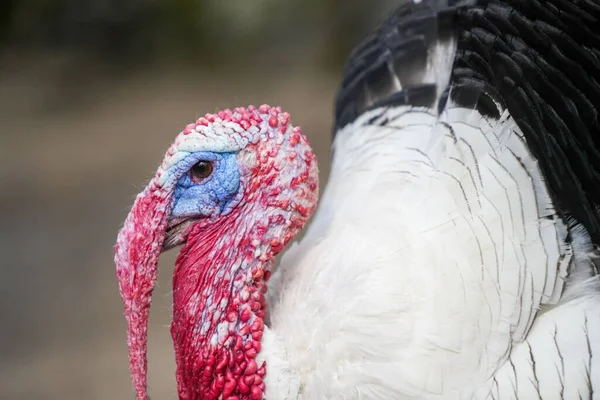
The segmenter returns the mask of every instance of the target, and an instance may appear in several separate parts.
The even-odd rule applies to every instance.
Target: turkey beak
[[[172,219],[168,222],[162,247],[163,252],[168,250],[185,242],[186,239],[189,232],[189,229],[195,220],[187,218],[180,218],[176,219]]]
[[[147,391],[147,331],[151,297],[157,276],[158,258],[164,247],[165,233],[171,208],[172,191],[156,183],[156,177],[137,197],[121,231],[119,232],[115,249],[115,261],[120,292],[124,305],[128,328],[127,335],[129,354],[130,371],[138,400],[148,400]]]

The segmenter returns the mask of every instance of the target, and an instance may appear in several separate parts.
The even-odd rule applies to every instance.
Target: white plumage
[[[475,108],[454,104],[451,92],[442,114],[431,108],[405,105],[373,107],[336,132],[331,175],[317,212],[303,240],[287,251],[269,289],[270,320],[261,357],[270,366],[266,381],[267,399],[593,399],[600,390],[600,321],[600,284],[594,272],[595,251],[585,228],[569,226],[558,214],[539,165],[529,149],[525,136],[506,108],[496,103],[499,119],[488,118]],[[420,81],[437,85],[436,102],[449,81],[456,45],[452,41],[440,42],[429,54],[428,66]]]
[[[591,354],[600,351],[600,314],[597,278],[579,280],[561,296],[565,268],[588,265],[593,248],[583,233],[574,261],[570,256],[571,250],[561,245],[566,229],[558,219],[545,219],[540,210],[548,211],[552,207],[535,162],[531,158],[514,123],[506,117],[496,127],[476,118],[472,110],[450,108],[440,119],[423,111],[392,110],[388,118],[398,118],[385,129],[363,125],[382,109],[368,113],[338,134],[332,174],[315,219],[302,242],[288,250],[274,279],[280,287],[271,289],[271,326],[265,338],[277,338],[290,366],[276,376],[267,375],[267,398],[343,399],[360,398],[396,399],[529,398],[555,399],[591,398],[591,388],[600,384],[600,367]],[[290,379],[304,390],[284,398],[280,380]],[[269,366],[283,365],[262,353]]]

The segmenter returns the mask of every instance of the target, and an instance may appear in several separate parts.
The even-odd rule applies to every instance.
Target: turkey
[[[600,2],[592,0],[426,0],[402,5],[351,53],[336,99],[332,170],[317,210],[317,163],[306,139],[281,108],[267,106],[238,108],[204,116],[181,131],[149,185],[139,194],[116,240],[115,263],[128,326],[130,367],[137,399],[148,400],[146,351],[148,318],[159,253],[182,244],[173,279],[173,336],[179,399],[504,399],[593,399],[600,393],[600,285],[597,262],[600,239]],[[301,241],[290,245],[276,268],[274,260],[316,211]]]

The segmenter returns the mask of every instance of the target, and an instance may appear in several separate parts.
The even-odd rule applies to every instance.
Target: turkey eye
[[[198,183],[209,176],[210,176],[213,171],[213,166],[211,162],[207,161],[201,160],[194,165],[190,170],[190,176],[192,180],[196,183]]]

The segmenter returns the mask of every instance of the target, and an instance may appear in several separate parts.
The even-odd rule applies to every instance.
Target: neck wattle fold
[[[269,246],[262,246],[256,238],[256,224],[251,231],[241,232],[236,225],[237,218],[227,218],[221,223],[194,227],[177,260],[173,281],[173,321],[171,329],[176,355],[178,391],[180,399],[262,399],[265,387],[263,380],[266,372],[266,365],[257,363],[256,356],[260,352],[266,308],[265,296],[273,258],[273,251],[262,251]]]

